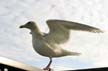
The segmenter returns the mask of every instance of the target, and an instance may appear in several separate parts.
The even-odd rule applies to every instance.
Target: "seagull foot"
[[[51,71],[51,68],[43,68],[43,70]]]

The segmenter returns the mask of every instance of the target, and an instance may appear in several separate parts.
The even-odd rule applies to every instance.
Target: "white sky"
[[[1,0],[0,3],[0,55],[3,56],[19,61],[38,67],[43,67],[47,64],[49,60],[46,58],[39,55],[33,50],[31,42],[31,35],[30,35],[28,30],[24,29],[19,29],[19,26],[26,23],[28,21],[32,20],[38,23],[36,24],[40,27],[41,31],[46,32],[48,31],[48,28],[45,22],[49,19],[60,19],[72,21],[79,22],[97,27],[105,31],[105,33],[99,34],[90,33],[84,32],[73,32],[71,36],[72,37],[72,41],[70,38],[70,42],[63,46],[66,46],[65,49],[75,51],[80,52],[83,54],[81,56],[77,57],[71,57],[73,56],[58,58],[54,59],[52,66],[52,68],[57,69],[77,69],[82,68],[99,67],[103,67],[108,66],[108,50],[108,43],[107,45],[108,39],[108,32],[107,34],[108,26],[108,0],[9,0]]]

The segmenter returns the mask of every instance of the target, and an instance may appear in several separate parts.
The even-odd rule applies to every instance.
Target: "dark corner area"
[[[18,68],[10,66],[4,64],[0,64],[0,71],[27,71],[19,68]]]

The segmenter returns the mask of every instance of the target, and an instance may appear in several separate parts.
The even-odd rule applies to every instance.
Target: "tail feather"
[[[64,50],[64,54],[67,55],[78,56],[81,54],[81,53],[68,51],[66,50]]]
[[[78,56],[82,53],[74,52],[70,52],[70,55],[77,56]]]

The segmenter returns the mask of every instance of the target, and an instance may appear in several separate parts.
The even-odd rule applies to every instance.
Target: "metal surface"
[[[26,64],[20,62],[14,61],[16,60],[7,59],[9,58],[0,57],[0,71],[44,71],[40,69]]]

